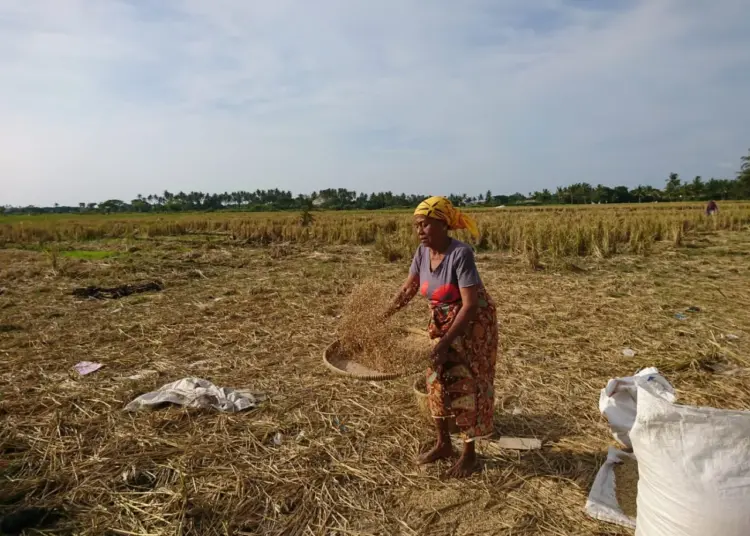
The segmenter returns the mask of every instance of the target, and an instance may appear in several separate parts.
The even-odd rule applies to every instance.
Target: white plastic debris
[[[635,357],[636,353],[633,349],[629,348],[627,348],[622,351],[623,356],[628,357],[630,358]]]
[[[157,390],[140,396],[128,404],[125,409],[131,411],[149,408],[154,408],[167,404],[174,404],[194,408],[214,409],[219,411],[234,412],[257,408],[267,397],[262,393],[256,393],[246,390],[217,387],[209,381],[203,379],[189,377],[163,386]]]
[[[274,445],[279,446],[282,444],[283,440],[283,435],[279,432],[277,432],[274,436],[273,441]]]
[[[93,362],[83,361],[76,364],[73,368],[82,376],[90,374],[102,368],[103,366],[102,364]]]

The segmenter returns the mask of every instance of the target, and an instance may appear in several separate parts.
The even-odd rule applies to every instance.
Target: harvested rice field
[[[136,535],[624,535],[632,531],[587,518],[583,510],[592,480],[614,441],[597,407],[599,391],[611,377],[629,375],[644,366],[657,366],[676,388],[680,402],[750,410],[750,233],[743,219],[724,227],[682,226],[644,251],[607,249],[606,254],[577,256],[568,262],[547,262],[548,244],[534,250],[531,264],[523,248],[488,248],[477,253],[478,268],[499,309],[501,345],[496,381],[496,427],[501,435],[542,439],[541,450],[503,451],[480,444],[481,472],[465,480],[443,479],[447,464],[418,468],[413,459],[435,439],[411,391],[415,376],[381,382],[360,382],[331,372],[321,362],[322,351],[334,340],[345,300],[357,283],[375,276],[394,292],[406,276],[410,259],[384,255],[382,244],[276,241],[266,245],[220,233],[169,233],[78,241],[71,233],[59,236],[53,247],[19,239],[8,228],[0,259],[0,509],[4,531],[18,530],[30,508],[35,534]],[[137,396],[184,377],[200,377],[221,386],[262,392],[269,397],[259,408],[232,414],[174,407],[130,413],[122,409]],[[404,326],[425,327],[426,304],[418,299],[403,313]],[[82,360],[102,363],[102,368],[83,377],[72,367]],[[147,292],[109,292],[113,287],[158,282]],[[102,287],[81,293],[74,288]]]

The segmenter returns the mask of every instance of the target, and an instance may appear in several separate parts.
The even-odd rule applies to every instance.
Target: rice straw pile
[[[631,458],[626,457],[623,462],[614,466],[615,478],[615,485],[616,497],[619,505],[623,512],[629,517],[636,518],[637,510],[637,492],[639,475],[637,461]]]
[[[353,290],[344,303],[341,320],[337,331],[342,350],[346,354],[355,358],[358,363],[382,372],[415,371],[426,365],[430,350],[430,346],[427,338],[416,334],[407,332],[392,320],[384,320],[383,315],[393,300],[393,288],[373,280],[367,280],[355,286]]]

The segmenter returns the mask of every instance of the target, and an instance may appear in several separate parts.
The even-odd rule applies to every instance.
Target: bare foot
[[[446,473],[446,477],[459,478],[465,478],[474,473],[477,469],[477,460],[475,452],[473,449],[470,450],[466,449],[462,454],[455,464]]]
[[[454,453],[452,446],[450,442],[438,442],[432,449],[418,456],[417,463],[421,465],[430,464],[442,459],[446,459],[452,457]]]

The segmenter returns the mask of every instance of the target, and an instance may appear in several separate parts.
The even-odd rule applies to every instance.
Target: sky
[[[687,178],[733,177],[750,145],[750,46],[746,0],[165,0],[0,0],[0,205],[74,205],[114,198],[128,201],[141,194],[198,190],[208,192],[277,188],[303,194],[326,188],[432,194],[523,193],[578,182],[662,186],[671,171]]]

